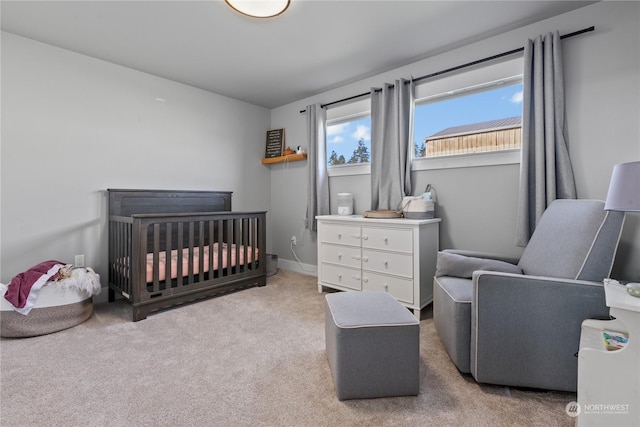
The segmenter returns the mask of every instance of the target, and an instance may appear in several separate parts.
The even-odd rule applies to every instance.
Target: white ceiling
[[[428,56],[593,3],[581,1],[436,1],[294,0],[284,15],[270,19],[249,18],[235,12],[221,0],[197,1],[3,1],[1,5],[2,30],[162,77],[269,108],[274,108],[359,79],[405,65]]]

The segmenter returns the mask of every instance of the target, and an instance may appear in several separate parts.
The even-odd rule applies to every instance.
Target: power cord
[[[313,269],[310,270],[305,268],[304,265],[299,258],[295,252],[294,247],[297,243],[298,241],[297,239],[294,235],[290,242],[290,248],[293,255],[295,259],[298,263],[301,269],[305,272],[315,272],[317,271],[317,267]],[[299,242],[303,243],[303,233],[304,229],[303,227],[300,234],[301,238],[300,238]]]

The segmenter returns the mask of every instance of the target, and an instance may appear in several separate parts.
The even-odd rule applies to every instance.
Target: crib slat
[[[114,221],[110,221],[109,234],[109,266],[111,274],[110,281],[112,283],[118,287],[120,287],[119,278],[119,266],[117,262],[119,258],[118,247],[119,247],[118,232],[118,223]],[[113,299],[113,294],[110,294],[110,300]]]
[[[223,277],[223,260],[222,256],[224,236],[224,220],[218,220],[218,248],[217,252],[218,264],[218,277]]]
[[[122,244],[122,255],[121,259],[126,259],[128,263],[127,271],[123,271],[122,278],[122,289],[130,295],[132,294],[131,284],[132,280],[132,224],[124,223],[122,226],[124,237]],[[123,264],[123,270],[125,267]]]
[[[248,255],[248,246],[249,242],[248,240],[249,226],[249,222],[248,218],[244,218],[242,219],[243,225],[243,229],[242,233],[243,237],[243,245],[242,249],[244,253],[243,255],[244,257],[244,264],[243,264],[245,271],[247,268],[249,260]]]
[[[177,243],[176,247],[178,248],[178,260],[182,256],[183,240],[183,222],[178,222],[178,226]],[[183,284],[183,273],[182,262],[177,262],[177,288],[181,288]]]
[[[226,275],[230,275],[232,267],[232,245],[234,241],[233,224],[233,220],[225,220],[227,227],[227,243],[228,241],[226,258],[227,260],[227,268],[225,271]]]
[[[157,292],[160,290],[159,285],[159,263],[160,241],[160,224],[156,223],[153,226],[153,282],[152,291]]]
[[[149,246],[148,223],[143,221],[139,218],[134,217],[132,228],[131,267],[132,267],[130,279],[132,283],[140,283],[144,286],[146,279],[146,256]],[[141,297],[142,292],[146,291],[146,287],[132,287],[132,298],[135,300]]]
[[[213,259],[214,253],[214,230],[215,224],[212,220],[208,222],[209,232],[209,237],[208,241],[209,247],[208,263],[209,267],[208,269],[209,273],[209,279],[213,279],[214,275],[214,257]]]
[[[256,235],[256,231],[257,233],[256,227],[257,219],[255,218],[251,218],[251,252],[252,258],[251,267],[255,269],[256,263],[256,258],[255,254],[256,250],[256,240],[257,242]]]
[[[189,221],[187,224],[188,231],[188,239],[189,239],[187,243],[188,247],[188,251],[187,252],[189,257],[187,259],[187,283],[185,284],[193,283],[193,221]]]
[[[199,247],[198,245],[199,251],[198,263],[199,271],[199,281],[204,281],[204,246],[205,248],[204,241],[204,221],[199,221],[199,228],[198,239]]]
[[[166,244],[165,249],[165,289],[171,288],[171,278],[172,280],[171,271],[171,267],[172,239],[172,223],[169,222],[165,224],[165,240]]]
[[[116,236],[115,251],[115,260],[121,260],[121,262],[116,265],[116,275],[117,285],[122,291],[124,283],[125,274],[130,275],[131,266],[130,265],[130,258],[125,258],[126,254],[126,250],[124,245],[125,241],[123,237],[126,231],[126,227],[122,227],[122,223],[115,223],[115,228],[114,232]]]

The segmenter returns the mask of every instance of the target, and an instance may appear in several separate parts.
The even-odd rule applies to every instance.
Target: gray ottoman
[[[414,395],[419,394],[419,321],[393,297],[385,292],[339,292],[326,295],[325,304],[325,332],[327,356],[337,395],[339,400]]]

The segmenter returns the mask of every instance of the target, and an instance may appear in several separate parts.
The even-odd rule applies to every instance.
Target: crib
[[[266,211],[248,212],[231,212],[231,192],[217,191],[135,190],[123,189],[108,189],[109,225],[108,231],[109,301],[113,302],[118,294],[131,303],[133,321],[144,320],[150,313],[193,301],[250,287],[266,285]]]

